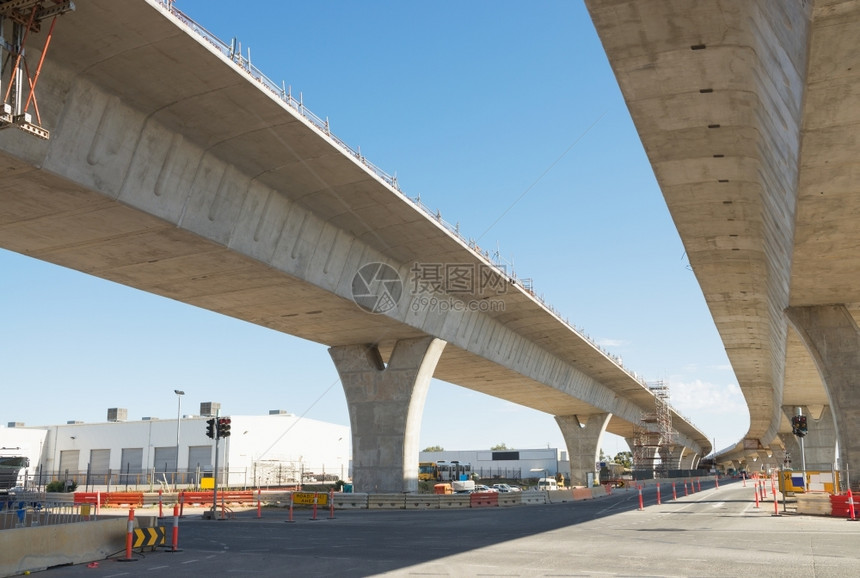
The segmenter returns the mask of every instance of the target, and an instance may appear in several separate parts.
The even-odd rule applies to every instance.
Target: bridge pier
[[[588,471],[596,475],[595,466],[599,458],[599,447],[600,441],[612,415],[610,412],[585,416],[555,416],[556,421],[560,428],[568,451],[570,461],[571,485],[588,486]]]
[[[637,441],[635,437],[625,438],[633,454],[633,468],[634,479],[654,479],[657,452],[657,446],[647,446],[637,447]]]
[[[807,416],[808,433],[803,439],[806,470],[819,471],[830,471],[836,465],[836,431],[832,413],[829,406],[800,406],[802,413]],[[792,462],[791,466],[795,471],[802,468],[800,441],[794,434],[785,434],[780,436],[786,449],[790,454]],[[796,414],[796,406],[783,406],[783,412],[789,420]]]
[[[386,366],[376,345],[331,346],[329,352],[335,364],[345,392],[349,411],[352,436],[353,468],[353,481],[356,492],[388,493],[413,492],[418,488],[417,469],[421,418],[431,378],[446,342],[432,337],[398,340]]]
[[[687,447],[682,447],[679,459],[679,469],[686,470],[692,470],[697,468],[699,460],[697,452],[691,452]]]
[[[679,469],[680,461],[680,453],[677,447],[667,448],[660,447],[656,450],[659,457],[662,471],[668,474],[668,471]]]
[[[824,306],[790,307],[786,310],[787,318],[798,333],[816,365],[830,400],[835,429],[835,438],[838,442],[841,460],[841,469],[847,474],[852,490],[860,492],[860,412],[860,397],[857,386],[860,374],[860,330],[845,305],[826,305]]]

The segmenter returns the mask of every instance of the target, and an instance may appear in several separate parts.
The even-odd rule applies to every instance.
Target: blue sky
[[[532,278],[535,290],[578,327],[648,380],[665,380],[671,388],[673,404],[722,448],[739,440],[748,429],[748,413],[718,335],[588,14],[581,2],[542,0],[526,5],[505,0],[435,3],[325,0],[302,3],[247,0],[240,10],[206,0],[177,0],[179,8],[226,42],[235,37],[256,66],[277,82],[285,81],[316,115],[329,118],[334,133],[398,180],[404,193],[420,199],[484,247],[499,251],[521,278]],[[175,389],[184,389],[183,413],[197,413],[201,401],[220,401],[226,414],[262,414],[273,408],[345,425],[349,422],[344,395],[325,347],[0,250],[0,383],[4,392],[0,421],[31,425],[104,420],[109,407],[127,407],[130,420],[146,416],[169,418],[176,415]],[[513,448],[564,446],[553,417],[434,380],[427,398],[420,443],[454,449],[479,449],[503,442]],[[612,435],[602,445],[610,455],[628,448]]]

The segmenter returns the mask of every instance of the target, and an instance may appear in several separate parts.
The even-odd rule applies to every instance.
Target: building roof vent
[[[200,407],[200,415],[209,417],[214,416],[217,414],[221,407],[220,402],[201,402]]]

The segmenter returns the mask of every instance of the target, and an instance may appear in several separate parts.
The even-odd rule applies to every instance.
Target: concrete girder
[[[36,141],[3,131],[0,135],[0,199],[5,217],[0,224],[0,247],[330,346],[377,342],[383,358],[396,340],[432,335],[449,343],[437,367],[437,378],[554,415],[611,411],[618,422],[633,423],[654,397],[627,371],[559,319],[513,279],[502,279],[504,312],[454,311],[431,316],[415,294],[384,315],[369,316],[354,305],[351,285],[358,267],[375,261],[393,266],[404,280],[415,262],[487,266],[486,259],[449,231],[296,110],[285,103],[185,23],[162,12],[154,1],[128,2],[117,12],[114,0],[81,1],[67,32],[55,38],[40,80],[42,116],[53,128],[50,141]],[[708,438],[677,415],[677,426],[697,451],[709,449]]]
[[[776,437],[781,418],[782,385],[786,322],[781,313],[787,305],[799,157],[811,3],[753,2],[723,2],[705,5],[633,0],[609,3],[587,0],[587,5],[689,257],[749,407],[754,407],[747,436],[767,444]]]
[[[399,259],[420,256],[391,246],[390,238],[379,240],[371,232],[341,228],[308,207],[326,192],[335,196],[341,185],[329,176],[277,169],[285,184],[255,176],[233,162],[238,156],[219,150],[248,144],[238,137],[208,149],[171,128],[160,115],[147,116],[82,78],[56,91],[66,95],[58,114],[67,130],[58,130],[46,148],[24,144],[22,153],[52,176],[17,167],[4,177],[10,194],[18,198],[26,179],[43,179],[53,201],[31,200],[27,207],[42,207],[42,214],[28,216],[25,225],[0,232],[0,245],[19,252],[327,345],[379,342],[381,336],[389,336],[381,351],[397,339],[432,335],[450,344],[437,369],[437,378],[547,412],[605,410],[630,423],[638,421],[644,403],[654,402],[647,388],[618,372],[607,377],[626,389],[611,388],[565,359],[593,355],[605,363],[605,355],[585,343],[586,353],[555,350],[557,322],[523,323],[535,311],[533,299],[517,287],[504,293],[505,311],[500,316],[459,307],[443,312],[422,305],[429,296],[442,303],[451,296],[406,291],[392,309],[374,317],[359,310],[353,301],[353,277],[364,264],[386,263],[408,284],[415,262]],[[366,193],[368,176],[356,168],[350,175],[365,202],[394,210],[390,191]],[[413,208],[403,207],[398,218],[412,225],[411,236],[442,234]],[[475,258],[461,247],[462,255],[430,257],[466,263]],[[707,437],[678,436],[695,448],[701,448]],[[289,191],[301,186],[313,191],[297,201]],[[357,196],[340,193],[337,202],[346,204]],[[291,131],[289,123],[266,131]],[[74,229],[85,218],[87,230]],[[606,367],[591,366],[590,370],[606,372]],[[316,185],[294,181],[315,180]]]

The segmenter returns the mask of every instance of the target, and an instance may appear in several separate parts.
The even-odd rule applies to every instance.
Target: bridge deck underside
[[[751,412],[748,438],[779,444],[776,435],[791,432],[782,406],[828,404],[827,395],[809,355],[782,315],[786,307],[840,303],[847,305],[857,321],[860,298],[860,244],[858,178],[860,171],[860,56],[855,43],[860,34],[860,4],[857,0],[796,2],[734,0],[714,3],[587,0],[589,9],[712,314]]]
[[[424,335],[387,317],[369,315],[353,303],[181,229],[172,224],[73,185],[54,176],[29,169],[14,159],[0,154],[0,247],[85,273],[330,346],[359,343],[378,344],[386,360],[396,340]],[[436,369],[436,378],[551,414],[585,416],[603,411],[562,392],[528,379],[519,374],[459,348],[448,345]],[[625,436],[633,425],[616,419],[608,430]]]

